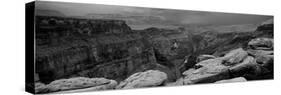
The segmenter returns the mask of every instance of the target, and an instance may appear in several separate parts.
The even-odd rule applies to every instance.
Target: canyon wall
[[[81,76],[86,77],[103,77],[120,81],[124,79],[133,73],[150,69],[161,69],[161,70],[171,74],[170,69],[157,63],[154,54],[154,50],[151,45],[149,41],[138,34],[134,33],[129,33],[131,32],[129,27],[121,21],[109,20],[99,21],[101,20],[90,20],[64,19],[48,17],[38,17],[37,23],[41,23],[36,28],[36,65],[35,70],[39,77],[39,81],[46,83],[50,82],[57,79],[75,77]],[[82,26],[87,26],[87,28],[91,28],[90,33],[78,32],[75,30],[79,30]],[[72,21],[79,21],[75,23],[68,23]],[[91,23],[85,23],[81,25],[82,22],[93,22]],[[65,26],[78,26],[76,27],[68,27]],[[95,32],[94,30],[99,30],[99,32]],[[44,20],[46,21],[49,23],[44,23]],[[55,26],[51,25],[55,23]],[[94,25],[89,25],[94,23]]]

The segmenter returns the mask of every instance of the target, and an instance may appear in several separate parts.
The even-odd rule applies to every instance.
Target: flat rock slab
[[[119,89],[123,89],[136,88],[147,87],[151,87],[158,86],[164,83],[167,79],[167,74],[163,72],[156,70],[150,70],[143,72],[139,72],[132,75],[125,80],[120,83],[116,88]]]
[[[117,87],[117,82],[115,80],[111,80],[103,78],[94,78],[78,77],[74,77],[76,78],[62,79],[56,80],[48,84],[47,85],[38,83],[36,91],[38,93],[47,93],[52,92],[65,91],[81,89],[87,88],[91,88],[91,90],[99,90],[115,88],[116,85]]]

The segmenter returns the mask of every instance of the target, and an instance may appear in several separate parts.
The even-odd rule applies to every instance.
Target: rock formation
[[[223,57],[222,58],[224,62],[223,64],[228,66],[233,65],[234,65],[241,62],[242,60],[243,62],[243,59],[247,57],[247,52],[245,51],[241,48],[237,49],[231,51]]]
[[[85,89],[83,90],[84,92],[86,87],[86,90],[91,90],[93,91],[98,90],[111,89],[116,87],[117,83],[116,81],[103,78],[91,78],[79,77],[75,77],[77,78],[64,79],[56,80],[46,85],[41,83],[36,83],[36,93],[41,93],[52,92],[63,91],[79,89]]]
[[[116,88],[119,89],[125,89],[134,88],[149,87],[153,87],[163,85],[167,79],[167,77],[166,73],[156,70],[150,70],[143,72],[139,72],[132,75],[125,80],[120,83]]]
[[[258,40],[254,39],[247,44],[251,47],[255,44],[255,48],[251,48],[251,49],[247,51],[251,52],[249,53],[241,48],[236,49],[232,50],[228,53],[222,57],[217,57],[219,58],[205,60],[200,62],[195,65],[195,67],[188,70],[183,73],[184,77],[184,84],[208,83],[210,83],[218,81],[220,82],[217,83],[221,83],[227,82],[236,81],[236,79],[232,80],[230,78],[237,77],[244,77],[248,80],[261,79],[271,79],[273,76],[273,51],[269,51],[274,49],[270,47],[272,47],[273,42],[267,38],[256,38],[260,40]],[[266,40],[270,42],[270,44],[265,44]],[[219,81],[220,80],[227,80],[225,79],[230,79],[229,81]],[[256,50],[251,50],[254,49]]]
[[[197,63],[208,59],[212,59],[217,58],[215,56],[211,55],[201,55],[199,56],[198,56],[196,61]]]
[[[273,50],[273,45],[274,47],[273,43],[273,39],[267,38],[258,38],[251,40],[248,44],[249,47],[253,49],[260,50]]]
[[[235,78],[226,80],[221,80],[214,83],[225,83],[238,82],[243,82],[248,81],[243,77],[239,77]]]

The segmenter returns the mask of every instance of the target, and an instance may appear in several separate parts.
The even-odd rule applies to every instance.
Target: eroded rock
[[[143,72],[139,72],[132,75],[125,80],[120,83],[116,88],[119,89],[124,89],[135,88],[148,87],[152,87],[156,86],[163,85],[167,79],[167,74],[163,72],[156,70],[150,70]]]
[[[251,49],[247,50],[248,54],[252,56],[259,57],[257,56],[268,55],[273,55],[274,53],[274,51],[258,50],[254,50]]]
[[[56,92],[55,93],[55,94],[66,93],[80,92],[95,91],[106,90],[110,89],[114,89],[118,84],[116,81],[112,80],[111,79],[109,84],[102,85],[91,87],[79,89],[71,90]]]
[[[249,56],[243,61],[243,62],[234,66],[229,69],[229,72],[230,70],[232,76],[234,77],[238,77],[242,76],[248,79],[254,80],[255,79],[266,78],[270,78],[273,73],[270,71],[274,69],[268,69],[261,65],[262,64],[257,64],[255,59],[253,57]]]
[[[201,55],[197,57],[196,62],[200,62],[208,59],[212,59],[217,58],[215,56],[211,55]]]
[[[241,63],[229,68],[230,72],[231,72],[232,76],[237,77],[245,75],[247,73],[252,72],[254,68],[256,65],[255,59],[253,57],[249,56],[246,58],[245,59],[242,63]]]
[[[249,47],[253,49],[260,50],[273,50],[274,42],[272,38],[255,38],[257,39],[252,39],[248,44]]]
[[[273,71],[273,66],[274,56],[272,55],[264,55],[256,57],[256,61],[258,64],[262,64],[260,65],[270,70],[271,71]]]
[[[115,87],[117,84],[117,82],[116,81],[103,78],[91,78],[79,77],[75,77],[77,78],[63,79],[57,80],[50,83],[51,84],[46,85],[46,87],[48,90],[48,92],[53,92],[60,91],[71,90],[87,88],[92,87],[97,87],[94,89],[90,89],[93,90],[110,89]]]
[[[229,79],[225,80],[221,80],[214,83],[225,83],[238,82],[243,82],[248,81],[243,77],[238,77],[236,78]]]
[[[211,59],[205,60],[196,64],[196,66],[199,68],[190,69],[184,72],[183,75],[185,76],[184,79],[184,84],[188,84],[203,83],[209,83],[224,79],[229,78],[228,66],[223,65],[222,63],[222,59],[220,58],[214,58],[216,59]]]
[[[38,82],[36,83],[35,84],[35,93],[41,93],[48,92],[47,86],[45,84]]]
[[[245,57],[246,58],[248,55],[248,53],[241,48],[239,48],[234,50],[233,50],[228,53],[223,57],[222,58],[224,62],[223,63],[223,64],[228,66],[233,65],[234,65],[243,61]]]

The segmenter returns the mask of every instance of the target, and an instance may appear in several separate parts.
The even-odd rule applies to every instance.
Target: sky
[[[110,5],[92,4],[74,3],[56,2],[38,1],[40,2],[36,2],[36,8],[39,10],[47,10],[56,11],[66,16],[72,16],[70,17],[77,16],[81,17],[86,16],[91,16],[99,14],[116,14],[112,17],[106,16],[103,17],[105,18],[109,17],[110,18],[120,18],[128,20],[129,23],[134,24],[207,24],[222,25],[245,24],[253,24],[260,23],[267,20],[272,18],[272,16],[259,15],[239,14],[222,13],[216,12],[203,12],[199,11],[179,10],[162,9],[150,8],[137,7],[119,6]]]

